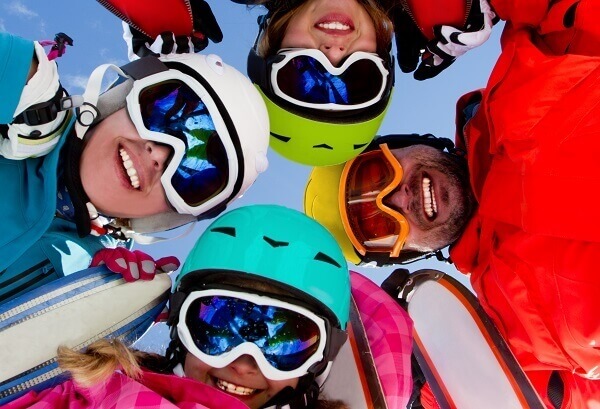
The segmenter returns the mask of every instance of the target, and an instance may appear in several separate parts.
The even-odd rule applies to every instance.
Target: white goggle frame
[[[154,74],[135,81],[132,89],[127,96],[127,109],[130,117],[140,135],[144,139],[172,146],[174,151],[172,158],[161,176],[161,181],[168,199],[171,204],[179,213],[197,216],[215,207],[228,198],[232,194],[238,173],[238,166],[235,148],[226,125],[217,106],[208,92],[199,82],[179,71],[170,69],[170,70]],[[188,205],[177,192],[171,183],[171,178],[175,173],[186,151],[185,145],[183,141],[170,135],[148,130],[144,125],[139,104],[139,95],[145,88],[169,80],[179,80],[191,88],[200,98],[206,106],[227,154],[229,169],[229,177],[225,188],[214,196],[197,206]]]
[[[230,364],[242,355],[249,355],[253,357],[264,376],[272,380],[285,380],[300,377],[308,373],[309,367],[324,360],[325,347],[327,343],[327,332],[324,320],[310,311],[302,307],[269,297],[246,293],[216,289],[193,291],[186,298],[180,310],[177,330],[179,338],[185,348],[196,357],[209,366],[216,368],[223,368]],[[293,311],[308,318],[318,326],[320,333],[319,345],[317,351],[303,364],[299,368],[289,371],[283,371],[274,367],[267,361],[259,347],[251,342],[245,342],[237,346],[228,352],[217,356],[208,355],[199,350],[195,344],[186,323],[186,317],[190,304],[199,298],[212,296],[221,296],[241,299],[258,305],[273,306]]]
[[[278,54],[286,57],[282,60],[271,64],[270,81],[272,89],[275,95],[295,105],[307,108],[324,110],[339,111],[354,110],[368,107],[375,104],[381,100],[384,93],[390,80],[390,73],[384,64],[383,59],[376,54],[360,51],[352,53],[344,62],[340,67],[333,66],[325,54],[318,49],[296,48],[287,48],[279,50]],[[314,103],[310,103],[298,100],[284,93],[280,88],[277,81],[277,75],[280,69],[286,65],[290,60],[297,56],[309,56],[320,62],[327,71],[334,75],[339,75],[346,71],[347,68],[356,61],[366,59],[373,61],[380,71],[382,75],[382,81],[381,88],[375,97],[368,101],[359,104],[349,105],[330,103],[322,104]]]

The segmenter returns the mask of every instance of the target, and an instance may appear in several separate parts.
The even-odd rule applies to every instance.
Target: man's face
[[[426,251],[435,250],[446,246],[456,239],[457,232],[461,230],[469,216],[470,206],[467,202],[470,193],[465,186],[468,182],[466,173],[443,153],[437,149],[426,145],[414,145],[409,147],[391,150],[402,166],[404,173],[400,186],[383,200],[387,205],[397,210],[405,216],[409,224],[409,231],[404,248],[413,250]]]

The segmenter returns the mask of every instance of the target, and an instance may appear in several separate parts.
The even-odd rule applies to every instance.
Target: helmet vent
[[[329,146],[331,145],[325,144],[321,144],[317,145],[314,145],[313,148],[322,148],[324,149],[333,150],[333,147]]]
[[[272,136],[277,139],[283,142],[287,142],[292,138],[270,132],[271,136]]]
[[[341,269],[341,265],[332,258],[329,256],[321,252],[320,252],[315,255],[314,260],[320,261],[331,264]]]
[[[367,145],[367,143],[362,143],[364,144],[354,144],[353,147],[356,151],[356,149],[360,149]]]
[[[289,242],[279,241],[273,239],[266,236],[263,236],[263,240],[267,242],[270,245],[275,248],[280,247],[285,247],[289,245]]]
[[[236,237],[236,232],[235,228],[231,227],[216,227],[209,230],[212,232],[216,232],[221,233],[234,237]]]

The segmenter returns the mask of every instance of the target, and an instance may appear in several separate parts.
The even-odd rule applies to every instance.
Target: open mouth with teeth
[[[256,389],[234,384],[234,383],[223,380],[218,378],[213,379],[218,388],[230,394],[240,396],[250,396],[260,392],[262,389]]]
[[[435,193],[431,179],[426,175],[424,175],[422,181],[423,203],[423,209],[426,215],[429,220],[433,220],[436,218],[438,211]]]
[[[129,155],[125,149],[119,148],[119,153],[121,157],[124,170],[130,181],[132,187],[139,190],[140,188],[139,176]]]
[[[348,25],[337,21],[335,22],[329,22],[319,23],[318,22],[317,27],[327,30],[328,30],[348,31],[352,28]]]
[[[346,34],[354,30],[352,20],[347,17],[336,13],[337,14],[331,14],[322,18],[315,24],[315,28],[330,34]]]

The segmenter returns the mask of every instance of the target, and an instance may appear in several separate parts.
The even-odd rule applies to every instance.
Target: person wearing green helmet
[[[318,223],[300,212],[276,205],[254,205],[235,209],[219,217],[207,228],[191,251],[174,285],[167,324],[171,327],[171,341],[164,357],[129,351],[116,341],[102,341],[89,347],[85,354],[63,348],[58,356],[61,367],[71,372],[75,383],[92,387],[101,381],[115,376],[114,369],[119,366],[126,374],[134,377],[140,366],[153,372],[168,374],[174,385],[187,381],[189,393],[198,386],[205,394],[212,390],[218,406],[193,406],[216,408],[232,408],[230,399],[235,398],[251,408],[346,408],[342,402],[319,399],[320,389],[341,346],[346,342],[351,298],[350,275],[342,253],[334,238]],[[147,385],[152,380],[161,379],[145,371],[138,381]]]
[[[263,96],[269,112],[271,131],[271,148],[286,158],[306,165],[331,165],[341,163],[359,154],[370,142],[379,128],[391,99],[394,80],[394,59],[390,52],[394,26],[388,16],[392,2],[369,0],[310,0],[289,2],[277,1],[263,2],[269,11],[259,19],[259,32],[255,43],[248,56],[248,74]]]
[[[392,38],[395,33],[399,64],[403,72],[415,71],[414,78],[421,80],[433,77],[449,66],[456,58],[486,41],[491,32],[494,15],[487,1],[453,0],[404,1],[388,0],[232,0],[237,3],[264,4],[269,12],[258,18],[259,33],[248,57],[248,74],[263,96],[269,111],[272,149],[288,159],[305,165],[323,166],[340,164],[356,156],[365,149],[375,136],[390,103],[394,84],[394,57],[391,53]]]

